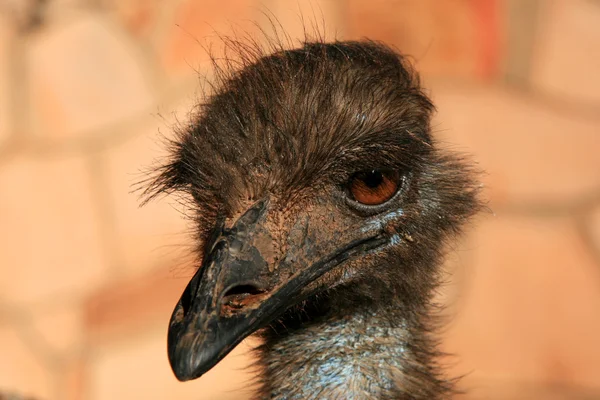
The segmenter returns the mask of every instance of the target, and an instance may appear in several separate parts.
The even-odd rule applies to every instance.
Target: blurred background
[[[171,310],[192,274],[189,231],[174,198],[151,203],[142,209],[131,185],[145,177],[144,170],[164,153],[161,136],[168,137],[200,99],[203,77],[210,75],[206,46],[220,47],[214,31],[229,35],[235,29],[252,33],[269,25],[265,13],[271,12],[294,38],[303,38],[302,17],[309,26],[315,22],[329,39],[356,39],[364,37],[385,41],[412,56],[439,111],[432,128],[444,146],[471,154],[486,173],[483,178],[491,212],[478,217],[463,240],[451,249],[447,265],[448,281],[439,296],[452,320],[442,333],[443,350],[455,355],[444,361],[452,375],[466,374],[459,386],[473,399],[600,399],[600,0],[291,0],[0,0],[0,391],[29,395],[41,400],[176,399],[244,399],[249,397],[248,350],[254,342],[248,340],[203,378],[183,385],[174,379],[166,358],[166,329]]]

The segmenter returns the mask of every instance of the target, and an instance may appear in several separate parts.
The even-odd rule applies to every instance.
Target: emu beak
[[[350,258],[381,246],[385,241],[379,233],[361,238],[341,236],[324,244],[301,235],[301,239],[288,243],[288,250],[277,264],[273,259],[273,239],[265,223],[269,204],[264,199],[250,207],[229,230],[219,229],[199,269],[186,288],[171,317],[168,335],[168,353],[171,366],[177,378],[182,381],[198,378],[214,366],[245,338],[283,314],[287,309],[308,296],[306,286],[335,266]],[[308,220],[296,227],[304,232],[307,228]]]

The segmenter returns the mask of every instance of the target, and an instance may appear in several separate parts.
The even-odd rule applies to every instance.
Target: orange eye
[[[362,204],[369,205],[378,205],[384,203],[394,196],[400,186],[401,178],[400,174],[394,171],[370,170],[354,175],[349,184],[349,191],[354,200]]]

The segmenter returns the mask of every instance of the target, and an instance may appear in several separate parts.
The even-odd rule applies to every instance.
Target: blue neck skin
[[[411,358],[406,344],[409,338],[409,334],[403,319],[395,326],[390,325],[390,319],[369,311],[362,310],[354,314],[327,318],[281,338],[269,345],[268,352],[263,359],[266,363],[266,380],[271,388],[271,394],[263,398],[283,400],[332,399],[343,399],[354,400],[388,398],[404,380],[403,364],[409,362]]]

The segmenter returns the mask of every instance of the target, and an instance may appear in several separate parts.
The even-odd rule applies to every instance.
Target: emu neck
[[[347,310],[342,313],[332,310],[326,315],[285,333],[268,334],[261,354],[265,369],[263,398],[278,399],[362,399],[435,398],[435,393],[425,390],[427,397],[409,395],[405,389],[409,388],[415,380],[408,375],[416,372],[414,365],[419,364],[415,358],[411,344],[412,330],[405,319],[398,315],[390,315],[390,311],[377,311],[356,309],[352,313]],[[427,373],[430,369],[424,368],[420,373]]]

